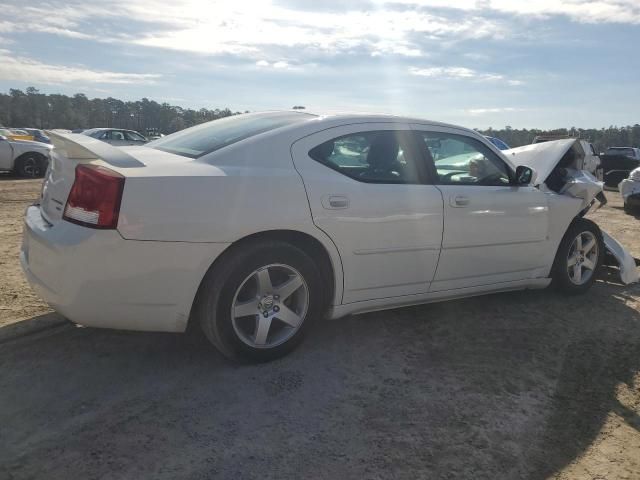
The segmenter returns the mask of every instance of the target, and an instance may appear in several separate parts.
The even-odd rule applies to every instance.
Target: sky
[[[44,93],[84,93],[91,98],[111,96],[126,100],[147,98],[184,107],[229,108],[235,111],[285,109],[302,104],[312,111],[380,112],[414,116],[477,128],[510,126],[514,128],[599,127],[640,123],[640,0],[392,0],[265,0],[255,1],[175,0],[159,2],[149,0],[35,1],[0,4],[0,91],[34,86]]]

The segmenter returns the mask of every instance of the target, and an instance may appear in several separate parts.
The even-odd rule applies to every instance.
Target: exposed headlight
[[[637,168],[630,173],[629,178],[631,180],[636,182],[640,182],[640,168]]]

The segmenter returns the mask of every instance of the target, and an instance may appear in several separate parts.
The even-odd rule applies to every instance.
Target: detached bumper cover
[[[616,260],[619,266],[621,279],[624,284],[629,284],[638,282],[639,276],[634,257],[615,239],[605,232],[602,231],[603,238],[606,249],[611,253]]]

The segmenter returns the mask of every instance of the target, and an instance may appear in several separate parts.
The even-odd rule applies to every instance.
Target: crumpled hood
[[[577,139],[571,138],[528,145],[503,151],[503,153],[515,167],[522,165],[532,168],[536,173],[535,186],[542,184],[547,178],[565,155],[572,148],[574,148],[583,161],[584,157],[584,153]]]

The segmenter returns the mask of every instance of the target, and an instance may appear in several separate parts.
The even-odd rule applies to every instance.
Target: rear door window
[[[309,156],[318,162],[344,175],[361,182],[370,183],[414,184],[421,183],[422,176],[420,163],[422,159],[412,153],[413,149],[410,144],[410,137],[407,132],[397,131],[369,131],[341,136],[320,144],[309,151]]]

